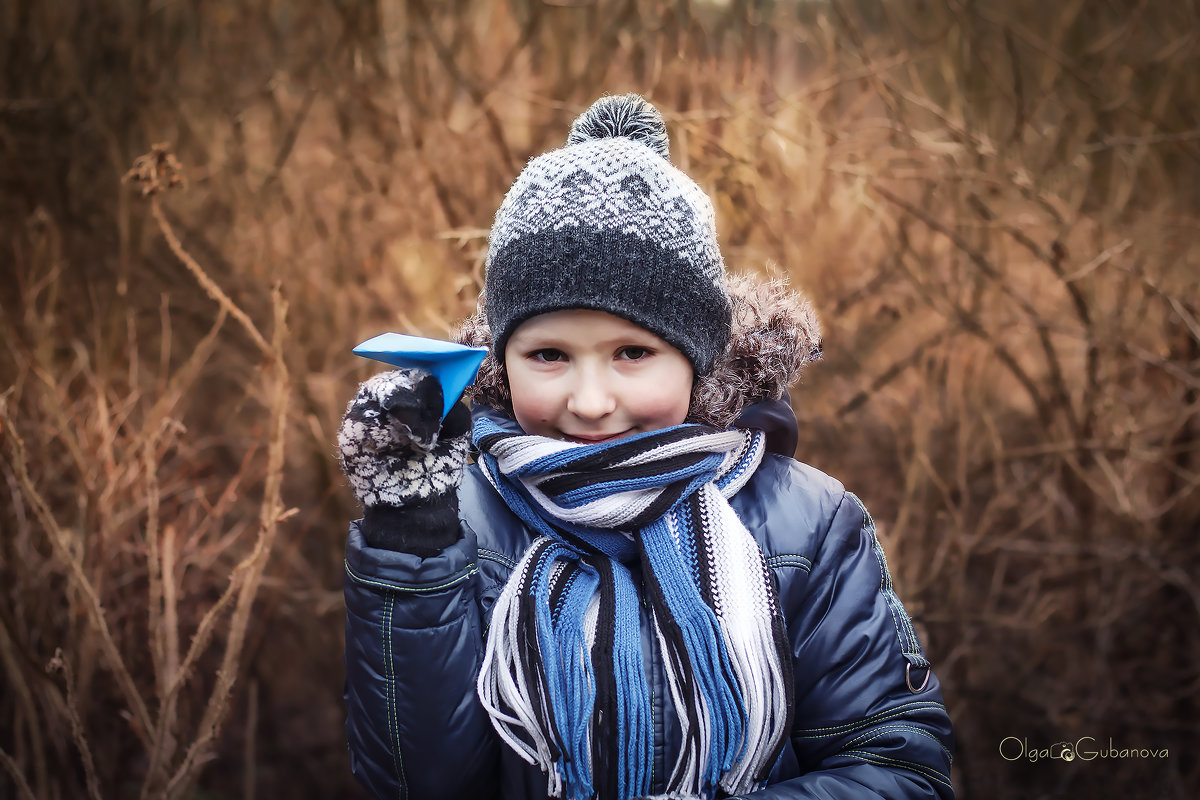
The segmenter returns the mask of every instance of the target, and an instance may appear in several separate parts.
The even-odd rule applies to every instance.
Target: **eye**
[[[618,352],[618,358],[624,360],[637,361],[651,355],[651,351],[647,348],[639,346],[624,346]]]
[[[565,354],[558,350],[550,348],[535,350],[527,356],[534,361],[548,363],[553,363],[566,360]]]

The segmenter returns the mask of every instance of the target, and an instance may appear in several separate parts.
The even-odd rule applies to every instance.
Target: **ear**
[[[504,365],[495,357],[494,351],[490,351],[481,364],[475,380],[467,389],[463,396],[472,403],[481,403],[512,414],[511,394]],[[482,296],[479,310],[461,324],[454,338],[458,343],[473,346],[492,347],[492,335],[482,308]]]

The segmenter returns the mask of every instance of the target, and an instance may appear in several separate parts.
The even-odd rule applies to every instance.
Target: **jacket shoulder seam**
[[[824,547],[824,543],[827,542],[829,535],[833,528],[834,523],[838,516],[849,492],[843,488],[842,494],[838,501],[837,505],[833,512],[829,517],[829,521],[821,535],[819,541],[821,544],[818,548],[818,553]],[[819,564],[819,561],[810,563]]]

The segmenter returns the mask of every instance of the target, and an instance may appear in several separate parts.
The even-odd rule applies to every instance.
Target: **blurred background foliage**
[[[1193,0],[887,0],[339,0],[329,3],[265,0],[8,0],[0,10],[0,742],[0,795],[18,798],[356,796],[341,728],[342,542],[357,509],[335,463],[334,430],[354,385],[375,369],[348,350],[384,329],[446,337],[474,307],[491,216],[525,160],[564,141],[571,119],[602,93],[641,92],[666,113],[674,160],[714,195],[726,261],[736,271],[782,276],[810,294],[823,320],[826,357],[792,393],[802,430],[799,457],[841,478],[875,513],[897,582],[943,683],[960,742],[953,775],[961,797],[1191,797],[1200,780],[1200,441],[1200,5]],[[1168,749],[1167,758],[1004,759],[999,748],[1006,736],[1035,749],[1092,736],[1096,748]]]

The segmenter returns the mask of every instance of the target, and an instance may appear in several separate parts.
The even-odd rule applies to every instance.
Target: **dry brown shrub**
[[[39,798],[98,796],[344,796],[353,792],[341,730],[341,541],[354,507],[334,461],[333,432],[346,398],[373,366],[348,356],[351,345],[385,329],[445,336],[474,306],[491,215],[525,159],[562,142],[571,119],[601,92],[642,91],[667,113],[674,160],[714,194],[727,262],[739,271],[781,274],[811,293],[822,318],[826,355],[792,397],[802,424],[801,457],[843,479],[876,514],[901,595],[919,621],[959,732],[954,781],[964,796],[1184,796],[1196,782],[1200,690],[1198,492],[1200,77],[1196,3],[894,2],[593,2],[380,0],[374,3],[59,4],[12,0],[0,19],[0,295],[0,497],[0,794]],[[1038,747],[1090,737],[1119,747],[1169,749],[1168,759],[1004,760],[998,746],[1011,735]],[[120,178],[147,151],[150,178],[177,154],[187,189],[144,197]]]

